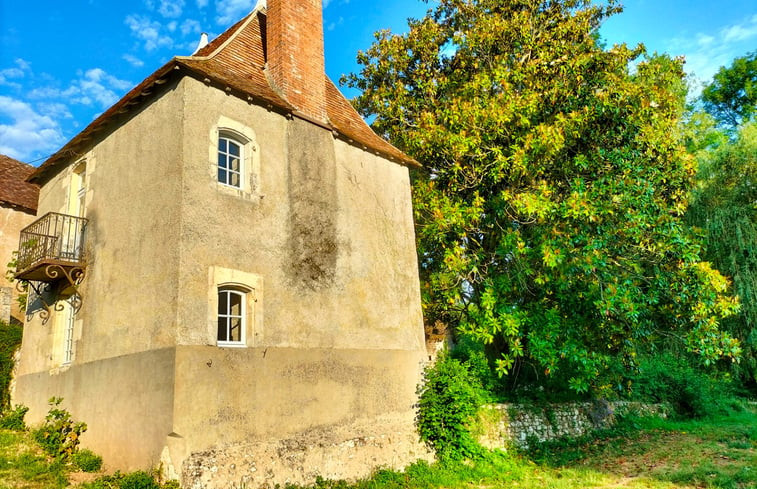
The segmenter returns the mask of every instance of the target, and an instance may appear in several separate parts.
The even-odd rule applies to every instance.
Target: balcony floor
[[[71,274],[72,270],[77,269],[83,270],[84,266],[81,262],[76,262],[59,260],[47,258],[44,258],[16,273],[14,276],[16,280],[36,281],[43,282],[49,282],[66,278],[57,267],[62,268],[66,273]]]

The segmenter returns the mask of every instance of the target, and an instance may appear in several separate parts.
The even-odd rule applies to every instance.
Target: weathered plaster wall
[[[367,474],[378,465],[403,466],[426,452],[418,442],[413,423],[415,392],[425,351],[407,169],[335,139],[329,131],[298,119],[290,119],[185,78],[185,163],[183,185],[178,345],[176,382],[175,434],[167,443],[174,471],[188,484],[223,487],[241,480],[257,483],[313,482],[314,475],[346,477]],[[213,298],[217,290],[212,278],[217,267],[262,277],[255,292],[257,301],[246,349],[215,347],[216,322]],[[251,141],[259,166],[240,191],[217,184],[215,154],[218,128],[232,125]],[[344,463],[325,462],[352,445],[358,446]],[[190,411],[181,408],[194,400],[196,408]]]
[[[11,206],[0,205],[0,289],[4,289],[5,293],[0,294],[0,297],[7,297],[9,302],[7,308],[0,306],[0,320],[5,321],[9,321],[12,316],[15,321],[23,322],[23,311],[19,310],[16,300],[18,294],[15,288],[15,284],[8,281],[5,275],[7,264],[11,261],[13,257],[12,253],[18,249],[20,230],[35,220],[35,216]]]
[[[175,89],[169,88],[162,97],[143,107],[121,126],[116,128],[91,150],[72,160],[70,165],[44,184],[40,191],[39,216],[49,212],[68,212],[71,178],[74,168],[83,162],[86,166],[87,191],[85,216],[89,219],[86,241],[87,267],[81,291],[84,298],[75,329],[74,365],[148,350],[173,346],[176,326],[178,285],[178,247],[182,152],[181,123],[182,97]],[[19,375],[41,372],[57,372],[60,365],[54,350],[60,348],[60,338],[66,311],[55,314],[44,325],[38,313],[25,327]],[[26,404],[32,400],[18,399]]]
[[[335,139],[331,132],[296,118],[290,119],[185,77],[83,156],[87,163],[88,267],[82,290],[85,301],[77,320],[75,361],[71,367],[59,367],[50,353],[58,343],[63,319],[57,316],[44,326],[36,319],[27,325],[15,399],[30,406],[29,421],[41,421],[51,394],[71,399],[71,413],[91,425],[85,443],[102,452],[111,466],[125,469],[156,464],[156,453],[168,471],[190,484],[223,487],[242,479],[264,483],[311,482],[314,476],[354,477],[368,474],[375,466],[402,466],[428,453],[419,445],[413,424],[415,395],[425,351],[407,169]],[[253,317],[248,325],[247,349],[216,347],[218,277],[254,288]],[[218,184],[216,160],[219,128],[239,133],[251,143],[245,147],[248,172],[242,191]],[[41,189],[40,212],[65,209],[73,163]],[[151,420],[149,413],[127,398],[131,389],[140,404],[162,410]],[[103,370],[111,380],[87,380],[93,369]],[[139,363],[161,351],[160,362]]]
[[[46,371],[21,375],[16,378],[15,399],[30,407],[26,422],[36,423],[45,417],[48,409],[47,400],[54,396],[64,398],[63,406],[71,412],[76,420],[87,422],[88,429],[82,437],[82,444],[104,457],[105,469],[137,470],[158,466],[167,435],[171,431],[173,407],[174,349],[162,349],[78,364],[56,375],[50,375]]]
[[[175,471],[182,474],[182,482],[189,487],[226,487],[241,480],[252,486],[312,482],[316,476],[345,478],[367,475],[377,466],[402,467],[428,453],[419,443],[413,427],[416,380],[421,368],[421,357],[416,351],[274,348],[223,349],[197,346],[178,348],[173,437],[168,444]],[[183,409],[192,404],[193,410]]]
[[[408,175],[406,168],[332,138],[331,132],[295,118],[293,121],[188,78],[183,82],[186,92],[185,124],[186,144],[183,189],[180,315],[179,344],[215,344],[214,325],[204,330],[196,326],[215,314],[208,314],[208,268],[218,266],[262,275],[264,279],[263,324],[254,333],[253,346],[424,350],[424,345]],[[233,119],[251,128],[260,152],[260,172],[255,193],[242,195],[215,182],[214,161],[208,161],[208,148],[217,146],[214,129],[222,118]]]

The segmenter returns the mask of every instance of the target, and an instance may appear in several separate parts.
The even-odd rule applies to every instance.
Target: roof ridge
[[[214,48],[208,55],[197,56],[194,54],[187,56],[174,56],[174,59],[181,61],[190,59],[200,61],[213,59],[218,54],[242,32],[252,20],[255,13],[257,13],[261,10],[257,4],[256,7],[247,15],[234,24],[222,34],[217,37],[206,46],[196,51],[197,52],[201,52],[207,49]],[[216,47],[213,47],[213,43],[221,39],[226,32],[231,32],[231,34]]]

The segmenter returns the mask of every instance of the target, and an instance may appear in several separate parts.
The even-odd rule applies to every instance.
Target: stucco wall
[[[16,321],[23,322],[23,312],[19,310],[16,300],[18,295],[14,284],[10,282],[6,279],[5,273],[7,269],[7,265],[12,259],[12,253],[18,249],[20,230],[35,220],[35,216],[11,206],[0,205],[0,288],[7,289],[10,291],[10,306],[7,311],[4,310],[0,311],[0,320],[9,322],[11,315]]]
[[[419,458],[430,456],[418,441],[413,425],[416,381],[421,369],[422,355],[417,352],[394,350],[355,350],[284,348],[221,349],[213,347],[178,347],[173,431],[176,435],[169,443],[171,459],[187,486],[224,487],[243,481],[252,486],[312,482],[316,475],[344,478],[368,475],[376,466],[402,467]],[[344,457],[329,459],[341,451]],[[202,462],[211,455],[214,462]],[[344,450],[351,444],[355,450]]]
[[[423,350],[424,345],[408,173],[406,168],[335,139],[329,131],[295,118],[291,120],[187,78],[183,83],[186,92],[185,123],[186,144],[183,186],[180,317],[179,344],[214,344],[213,331],[197,326],[209,322],[207,277],[209,267],[218,266],[263,275],[265,300],[258,304],[265,319],[255,332],[253,346]],[[214,129],[223,118],[234,120],[250,128],[259,148],[260,171],[256,194],[240,196],[216,183],[207,149],[217,145]]]
[[[82,437],[82,445],[103,456],[106,469],[134,470],[156,467],[159,463],[162,450],[166,442],[166,435],[171,432],[173,404],[174,366],[174,349],[161,349],[81,364],[56,375],[41,372],[17,376],[15,391],[17,402],[21,401],[30,408],[26,418],[33,423],[43,419],[48,409],[47,400],[53,396],[65,398],[61,405],[72,413],[75,420],[86,422],[88,428]]]
[[[74,365],[151,349],[171,347],[174,343],[178,287],[178,248],[182,150],[181,121],[182,98],[180,93],[170,87],[165,94],[152,103],[135,110],[134,116],[112,130],[98,145],[83,154],[40,188],[39,216],[49,212],[69,212],[71,174],[83,161],[86,165],[87,192],[85,217],[89,220],[86,241],[87,268],[81,290],[84,300],[77,319]],[[60,331],[65,322],[65,312],[58,312],[44,325],[38,313],[25,327],[19,374],[54,371],[60,366],[53,351],[60,348]]]
[[[87,275],[82,288],[84,303],[77,320],[75,362],[59,369],[51,352],[60,341],[61,317],[42,325],[37,318],[27,325],[15,401],[32,406],[28,419],[35,423],[44,415],[43,402],[52,394],[70,398],[72,414],[91,425],[86,441],[105,455],[112,468],[150,467],[159,452],[163,466],[189,484],[219,485],[245,480],[262,482],[311,481],[315,475],[355,477],[381,465],[401,466],[428,454],[418,443],[413,424],[415,393],[425,352],[407,169],[334,138],[330,131],[296,118],[287,118],[185,76],[85,154],[88,180],[86,215],[89,219]],[[216,347],[218,277],[230,278],[255,290],[246,348]],[[245,181],[240,190],[218,184],[216,160],[219,128],[235,131],[248,140]],[[71,172],[78,159],[41,189],[40,212],[65,209]],[[139,420],[150,413],[141,407],[132,416],[133,403],[123,385],[135,391],[141,404],[156,407],[155,420]],[[86,376],[99,367],[113,380],[89,382]],[[136,363],[154,354],[160,357],[156,370]],[[350,446],[351,463],[337,464],[331,458],[345,452]],[[256,470],[240,468],[235,459],[256,460]],[[209,456],[221,465],[203,464]]]

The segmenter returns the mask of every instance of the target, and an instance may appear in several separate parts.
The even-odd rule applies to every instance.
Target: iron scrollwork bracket
[[[74,299],[70,301],[74,315],[78,314],[83,302],[79,287],[85,275],[85,271],[84,267],[75,267],[67,269],[61,265],[55,264],[50,264],[45,269],[45,275],[53,281],[64,278],[67,283],[67,287],[58,287],[58,291],[70,287],[75,291],[71,295]],[[58,299],[58,292],[53,297],[53,304],[49,304],[45,299],[45,286],[40,286],[40,283],[33,281],[22,280],[17,282],[16,287],[20,292],[24,292],[23,284],[32,289],[42,306],[42,310],[39,313],[43,325],[47,323],[53,311],[59,312],[64,310],[64,306]]]

